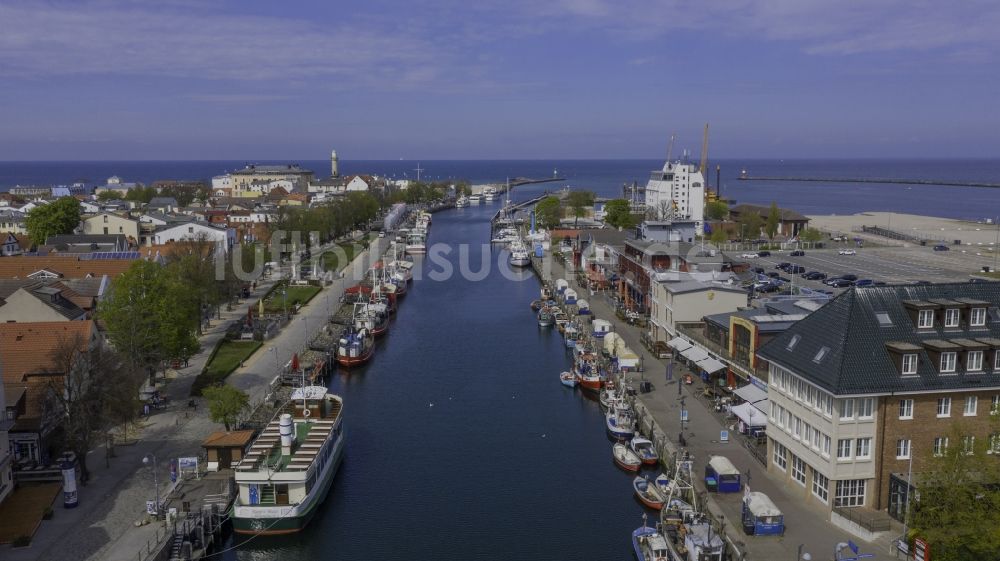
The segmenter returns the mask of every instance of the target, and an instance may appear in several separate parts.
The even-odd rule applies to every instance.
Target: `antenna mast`
[[[671,134],[668,146],[667,157],[666,159],[669,164],[670,161],[672,156],[672,152],[674,145],[676,135],[675,134]]]
[[[704,176],[706,169],[708,157],[709,128],[709,123],[706,123],[704,129],[703,140],[701,152],[701,159],[700,163],[699,172]]]

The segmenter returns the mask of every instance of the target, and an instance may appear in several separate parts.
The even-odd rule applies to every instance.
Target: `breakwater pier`
[[[742,181],[765,181],[835,183],[861,183],[915,185],[925,185],[959,187],[1000,188],[1000,183],[953,180],[921,179],[889,178],[856,178],[834,177],[829,178],[819,177],[792,177],[770,176],[751,176],[744,173],[737,178]]]

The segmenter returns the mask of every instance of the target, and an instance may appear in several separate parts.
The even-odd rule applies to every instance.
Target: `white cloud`
[[[0,76],[146,75],[175,78],[221,79],[247,81],[291,81],[325,77],[362,81],[404,71],[415,77],[419,68],[426,77],[435,74],[426,68],[448,62],[449,58],[434,42],[411,35],[341,23],[325,25],[300,19],[217,13],[191,3],[142,4],[134,2],[103,1],[75,4],[6,3],[0,6]]]

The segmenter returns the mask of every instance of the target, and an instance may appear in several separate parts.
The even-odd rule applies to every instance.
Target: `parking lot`
[[[964,282],[969,280],[971,273],[980,271],[983,265],[993,266],[994,255],[990,254],[976,255],[974,250],[968,249],[963,254],[961,246],[947,251],[935,251],[930,247],[902,247],[856,248],[857,255],[838,255],[838,248],[815,250],[805,250],[805,256],[791,257],[788,251],[772,251],[770,256],[747,259],[740,258],[741,253],[734,253],[729,256],[736,261],[750,262],[751,267],[762,267],[766,273],[776,271],[775,266],[782,262],[800,265],[807,271],[819,271],[831,278],[845,274],[854,274],[860,279],[870,279],[891,284],[910,283],[920,280],[932,282]],[[840,292],[817,281],[804,280],[799,274],[793,275],[780,271],[781,277],[793,281],[794,285]]]

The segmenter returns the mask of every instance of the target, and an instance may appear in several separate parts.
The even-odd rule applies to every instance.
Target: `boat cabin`
[[[739,492],[741,489],[741,473],[735,467],[728,458],[721,456],[712,456],[705,468],[705,483],[709,491],[716,491],[721,493],[734,492]]]
[[[696,523],[686,525],[687,532],[684,537],[684,544],[687,554],[687,561],[723,561],[725,549],[725,543],[720,535],[707,523]]]
[[[766,494],[759,492],[750,492],[744,497],[742,507],[742,522],[744,531],[748,535],[783,535],[784,530],[783,515]]]

